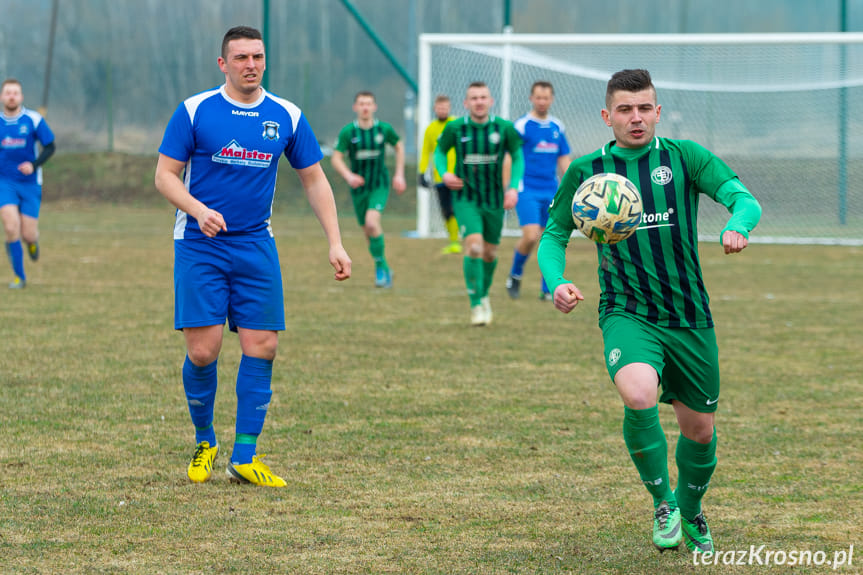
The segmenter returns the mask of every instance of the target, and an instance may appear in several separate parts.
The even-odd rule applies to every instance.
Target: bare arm
[[[343,152],[336,150],[332,153],[331,164],[336,171],[347,183],[352,188],[357,188],[363,185],[365,182],[364,178],[350,170],[345,161]]]
[[[562,155],[558,157],[557,162],[557,166],[558,172],[561,177],[565,174],[571,162],[571,159],[569,155]]]
[[[394,190],[400,195],[406,190],[406,183],[404,175],[405,155],[404,143],[400,141],[395,144],[396,162],[392,185]]]
[[[339,281],[347,279],[351,276],[351,261],[342,244],[339,227],[336,206],[331,186],[319,163],[297,171],[307,198],[324,231],[329,244],[329,260],[335,271],[335,279]]]
[[[158,191],[175,207],[196,219],[201,230],[207,237],[215,237],[219,231],[228,231],[222,214],[210,209],[204,204],[192,196],[186,188],[182,179],[182,173],[186,164],[160,153],[155,173],[155,185]]]

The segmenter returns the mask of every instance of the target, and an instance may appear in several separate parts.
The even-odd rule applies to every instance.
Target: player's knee
[[[478,258],[482,257],[483,253],[483,249],[481,244],[477,242],[471,242],[466,245],[466,250],[468,257],[473,258]]]
[[[240,342],[243,354],[248,356],[270,361],[274,360],[277,354],[278,340],[275,332],[254,332],[254,333],[241,335]]]
[[[688,429],[683,429],[681,430],[684,436],[693,441],[700,444],[707,444],[711,442],[713,438],[714,430],[713,421],[706,421],[702,424],[695,423]]]
[[[5,218],[3,220],[4,233],[5,237],[7,243],[17,241],[20,237],[20,227],[17,222],[14,222]]]
[[[217,360],[219,353],[219,348],[214,349],[210,346],[201,344],[192,344],[187,349],[187,354],[191,362],[198,367],[203,367],[208,365]]]
[[[483,253],[482,256],[485,261],[490,262],[494,261],[497,256],[497,246],[492,244],[486,244],[483,249]]]

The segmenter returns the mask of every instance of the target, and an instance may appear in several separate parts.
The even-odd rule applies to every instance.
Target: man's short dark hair
[[[369,97],[374,101],[372,102],[376,102],[376,98],[373,92],[366,90],[362,91],[360,91],[356,93],[354,100],[356,103],[358,99],[362,97]]]
[[[638,92],[649,89],[655,89],[649,72],[644,69],[624,69],[613,74],[607,85],[606,98],[606,107],[610,106],[614,94],[619,91]]]
[[[530,93],[532,96],[537,88],[550,89],[553,96],[554,94],[554,89],[552,84],[548,81],[543,80],[539,80],[534,82],[531,89]]]
[[[450,99],[448,95],[442,94],[440,94],[436,96],[434,100],[434,104],[436,104],[444,102],[449,103]]]
[[[22,85],[20,81],[15,78],[10,77],[6,79],[0,85],[0,90],[7,85],[10,84],[19,85],[17,86],[22,87]]]
[[[228,30],[225,34],[222,41],[221,54],[223,59],[226,59],[229,41],[240,39],[262,40],[261,32],[255,28],[247,26],[237,26]]]
[[[468,89],[473,88],[486,88],[488,87],[486,83],[482,81],[474,81],[469,84]]]

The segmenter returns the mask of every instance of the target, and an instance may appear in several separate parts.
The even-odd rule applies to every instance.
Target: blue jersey
[[[54,135],[44,118],[37,112],[23,107],[18,116],[10,117],[0,114],[0,178],[42,185],[42,175],[41,166],[29,175],[22,174],[16,167],[23,162],[33,162],[38,156],[37,142],[43,146],[54,143]]]
[[[294,169],[302,169],[318,163],[323,157],[319,144],[305,117],[297,106],[262,90],[261,97],[254,103],[246,104],[231,100],[223,86],[190,97],[178,107],[167,125],[159,153],[185,163],[184,183],[191,195],[223,216],[228,232],[219,232],[216,238],[251,240],[272,237],[270,224],[279,158],[283,152]],[[174,231],[174,239],[197,239],[206,237],[200,230],[196,220],[178,209]]]
[[[553,116],[549,116],[545,119],[541,120],[528,113],[514,122],[515,128],[522,137],[525,168],[522,184],[524,191],[553,189],[552,193],[557,190],[558,183],[557,166],[558,157],[570,154],[570,148],[566,139],[562,122]]]

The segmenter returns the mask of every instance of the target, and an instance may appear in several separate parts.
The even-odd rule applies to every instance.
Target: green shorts
[[[600,318],[599,324],[603,334],[605,362],[608,372],[613,381],[618,370],[627,364],[636,363],[645,363],[653,367],[658,373],[662,390],[660,401],[667,404],[676,399],[694,411],[708,413],[716,412],[720,389],[718,359],[718,349],[713,328],[692,329],[688,328],[670,328],[658,326],[632,315],[621,313],[613,313]]]
[[[368,191],[361,189],[353,190],[351,195],[356,217],[360,226],[364,226],[366,214],[367,210],[375,210],[383,214],[389,195],[389,187],[381,187]]]
[[[461,236],[465,237],[472,234],[481,233],[484,241],[489,244],[497,245],[500,243],[505,213],[504,208],[490,208],[478,206],[475,201],[464,200],[457,198],[453,198],[453,209],[460,228]]]

